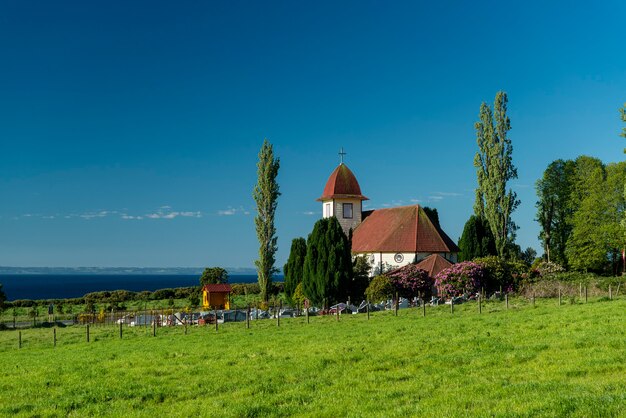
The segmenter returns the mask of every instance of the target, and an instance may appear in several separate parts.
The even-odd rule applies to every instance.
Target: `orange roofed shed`
[[[229,284],[208,284],[203,286],[202,291],[202,304],[203,308],[208,309],[212,308],[217,309],[230,309],[229,303],[230,301],[230,294],[233,290]]]

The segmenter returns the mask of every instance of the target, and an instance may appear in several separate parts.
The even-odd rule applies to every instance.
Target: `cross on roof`
[[[341,164],[343,164],[343,161],[344,157],[347,153],[344,152],[343,147],[341,147],[341,149],[339,153],[340,157]]]

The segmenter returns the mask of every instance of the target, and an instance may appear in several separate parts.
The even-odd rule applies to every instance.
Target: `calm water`
[[[78,275],[21,274],[23,275],[0,275],[0,282],[9,301],[20,299],[54,299],[82,297],[87,293],[106,290],[121,290],[140,291],[147,290],[152,291],[163,288],[169,288],[194,286],[199,284],[199,275],[152,275],[146,274],[124,275]],[[252,283],[257,281],[257,275],[229,275],[229,283]]]

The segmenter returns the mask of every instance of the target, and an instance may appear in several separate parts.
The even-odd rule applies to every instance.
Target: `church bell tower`
[[[362,221],[362,202],[369,199],[362,194],[359,184],[351,170],[347,167],[343,161],[343,157],[345,154],[342,149],[340,153],[341,159],[340,165],[332,172],[325,186],[322,196],[316,200],[322,202],[322,210],[323,218],[336,217],[342,228],[347,237],[350,229],[354,230]]]

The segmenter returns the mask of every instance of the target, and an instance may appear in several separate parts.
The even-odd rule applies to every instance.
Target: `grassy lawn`
[[[217,333],[213,328],[190,328],[186,336],[182,327],[158,328],[156,339],[149,328],[124,328],[124,338],[120,340],[116,327],[91,327],[91,343],[86,343],[84,325],[57,329],[58,347],[52,348],[52,329],[22,330],[23,348],[17,349],[17,331],[0,331],[0,416],[74,416],[99,415],[126,416],[421,416],[626,416],[626,298],[615,300],[597,299],[558,307],[555,299],[538,300],[535,309],[522,299],[513,299],[507,311],[503,302],[488,302],[479,316],[476,303],[457,306],[451,315],[449,306],[429,308],[425,319],[419,309],[401,310],[396,318],[392,312],[374,313],[368,322],[366,315],[345,315],[338,323],[334,317],[312,317],[309,325],[304,318],[282,319],[278,329],[275,320],[252,321],[248,331],[244,323],[223,324]]]

